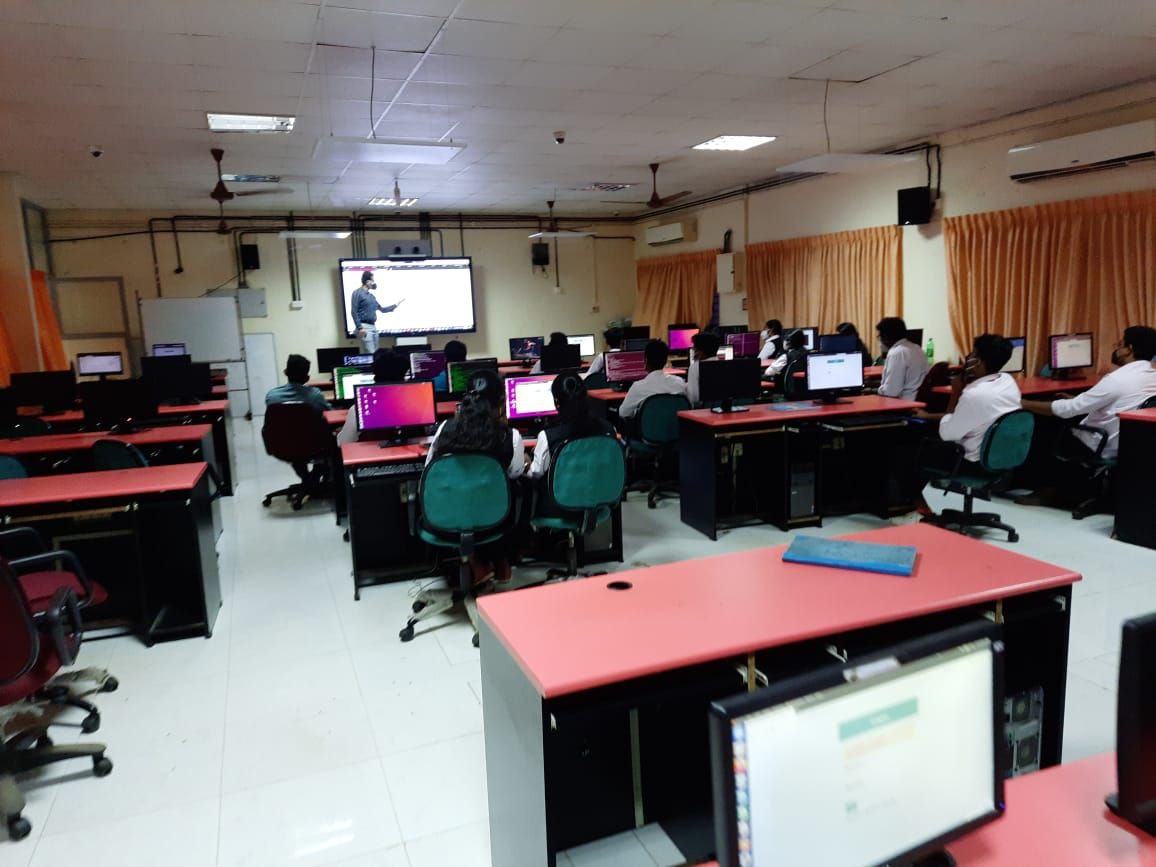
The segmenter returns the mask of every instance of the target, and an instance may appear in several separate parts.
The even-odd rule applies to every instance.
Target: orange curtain
[[[637,294],[633,325],[649,325],[653,336],[665,335],[667,325],[692,322],[704,328],[711,320],[717,277],[716,258],[719,250],[711,250],[643,260],[637,263]]]
[[[10,375],[18,369],[18,359],[5,322],[2,315],[0,315],[0,387],[7,387],[10,380]]]
[[[749,317],[753,327],[760,328],[767,319],[779,319],[787,326],[816,326],[824,333],[831,333],[839,322],[848,321],[856,325],[865,342],[871,345],[875,325],[883,316],[902,315],[902,234],[899,226],[884,226],[824,235],[753,244],[746,247]]]
[[[46,274],[42,271],[34,269],[30,271],[39,335],[41,357],[44,370],[66,370],[69,366],[68,357],[64,350],[61,329],[50,296]]]
[[[951,324],[957,346],[970,347],[974,337],[986,331],[1028,338],[1028,370],[1038,370],[1047,360],[1047,337],[1052,334],[1085,331],[1095,332],[1099,368],[1108,367],[1113,346],[1127,325],[1156,325],[1156,190],[1128,193],[949,218],[945,220]]]

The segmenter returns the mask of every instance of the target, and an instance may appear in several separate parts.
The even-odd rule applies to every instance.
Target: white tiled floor
[[[226,531],[218,547],[225,602],[214,636],[145,648],[130,638],[85,644],[81,663],[108,666],[123,684],[117,693],[99,697],[105,723],[100,735],[117,767],[108,779],[94,779],[81,767],[64,765],[25,786],[34,836],[17,844],[0,839],[0,867],[69,867],[76,862],[119,867],[320,864],[372,867],[485,867],[489,860],[478,658],[468,626],[453,620],[405,645],[396,636],[408,613],[413,582],[371,588],[353,602],[347,547],[327,510],[261,509],[260,495],[288,480],[289,470],[260,454],[257,428],[238,420],[234,428],[240,483],[239,496],[223,501]],[[997,507],[1022,535],[1016,550],[1082,571],[1086,580],[1075,588],[1064,756],[1070,760],[1112,749],[1119,624],[1125,617],[1156,609],[1156,552],[1111,542],[1107,517],[1074,522],[1063,513],[1002,503]],[[628,568],[783,542],[788,536],[766,525],[731,531],[714,544],[680,524],[674,499],[649,512],[637,496],[623,508]],[[675,865],[682,859],[659,829],[647,828],[573,850],[560,860],[562,867]],[[836,534],[882,526],[874,517],[829,520],[821,533]]]

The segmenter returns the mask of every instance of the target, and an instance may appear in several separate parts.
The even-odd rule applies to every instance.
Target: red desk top
[[[0,454],[17,455],[40,454],[86,450],[99,440],[108,438],[141,446],[196,442],[213,431],[211,425],[177,425],[153,428],[130,434],[84,433],[58,434],[18,439],[0,439]]]
[[[171,406],[159,406],[158,411],[158,416],[182,415],[191,414],[223,414],[227,412],[229,404],[227,398],[217,400],[205,400],[198,404],[194,404]],[[83,410],[70,410],[64,412],[42,416],[43,420],[49,423],[78,423],[83,422]]]
[[[730,428],[746,426],[753,424],[765,424],[769,427],[817,419],[880,412],[906,412],[923,408],[925,404],[874,395],[866,395],[846,399],[838,404],[815,404],[813,408],[790,411],[772,409],[775,404],[762,404],[751,406],[748,412],[725,414],[714,413],[709,410],[693,410],[680,412],[679,417],[713,428]]]
[[[1131,421],[1152,422],[1156,422],[1156,409],[1142,409],[1123,412],[1119,413],[1119,418]]]
[[[1101,380],[1098,376],[1064,380],[1059,380],[1043,377],[1017,378],[1021,393],[1025,397],[1031,398],[1057,394],[1065,392],[1076,392],[1088,390],[1096,385]],[[950,394],[952,388],[948,385],[934,387],[933,392],[940,394]]]
[[[604,401],[610,403],[616,403],[620,404],[625,399],[627,392],[608,388],[602,388],[598,389],[592,389],[587,392],[590,399]]]
[[[343,467],[353,467],[405,462],[416,458],[424,460],[433,437],[429,437],[421,442],[383,448],[375,441],[347,443],[341,446]],[[524,438],[523,443],[524,451],[532,452],[536,442],[536,438]]]
[[[227,398],[228,394],[228,385],[220,384],[212,386],[212,393],[214,397],[223,398]]]
[[[118,498],[123,498],[174,491],[191,491],[206,470],[206,463],[188,463],[173,465],[4,480],[0,480],[0,508],[8,508]]]
[[[916,545],[920,552],[911,578],[786,563],[780,559],[786,545],[676,563],[479,598],[478,608],[543,697],[555,697],[652,674],[834,634],[1074,583],[1081,579],[1077,573],[929,525],[917,524],[888,528],[842,537],[883,543]],[[632,590],[614,592],[605,585],[614,579],[633,582]]]

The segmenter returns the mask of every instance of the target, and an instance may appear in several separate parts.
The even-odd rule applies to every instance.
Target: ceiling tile
[[[425,51],[443,23],[442,18],[370,12],[351,9],[325,7],[320,26],[319,39],[321,43],[368,49],[371,45],[389,51],[420,52]]]
[[[507,84],[541,87],[554,87],[575,90],[595,86],[607,77],[607,69],[599,66],[526,61],[506,80]]]
[[[861,49],[848,49],[814,65],[797,71],[791,76],[796,79],[827,80],[842,82],[859,83],[915,62],[918,57],[887,52],[873,51]]]
[[[755,0],[718,0],[712,3],[698,3],[692,16],[670,32],[675,36],[692,38],[703,37],[758,43],[773,39],[785,30],[802,22],[815,14],[819,10],[803,6],[792,7]]]
[[[556,28],[506,24],[478,21],[455,20],[449,22],[436,46],[437,53],[477,57],[523,60],[533,57],[555,34]]]
[[[414,76],[414,81],[421,82],[482,85],[481,84],[505,84],[521,66],[523,61],[494,58],[469,57],[443,54],[430,54]]]
[[[371,57],[368,49],[353,48],[325,45],[319,45],[310,71],[332,75],[351,76],[370,78]],[[409,53],[377,50],[374,64],[377,77],[391,79],[405,79],[413,69],[417,61],[417,57]]]
[[[299,43],[290,43],[261,40],[206,36],[192,37],[192,55],[194,63],[201,65],[272,71],[304,72],[310,53],[310,46]]]
[[[522,0],[463,0],[456,17],[462,19],[507,23],[550,26],[562,26],[569,21],[577,4],[568,0],[535,0],[531,3],[527,3]]]
[[[563,28],[555,33],[550,38],[534,44],[527,56],[531,59],[560,63],[579,63],[609,66],[637,66],[631,62],[657,44],[659,37],[609,33],[596,34],[592,32],[570,28]]]
[[[839,50],[826,47],[818,47],[801,42],[796,44],[769,43],[762,45],[746,47],[722,62],[714,71],[718,73],[773,78],[785,78],[798,70],[818,63],[837,53]]]
[[[666,69],[682,71],[690,70],[703,72],[715,69],[739,52],[747,48],[745,44],[731,40],[714,40],[699,38],[660,37],[649,48],[636,54],[634,58],[625,64],[630,67],[645,69]]]

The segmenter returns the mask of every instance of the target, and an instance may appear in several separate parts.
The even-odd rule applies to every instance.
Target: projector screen
[[[340,285],[344,308],[347,337],[355,337],[357,328],[353,318],[352,299],[355,291],[361,286],[364,273],[371,272],[377,288],[373,294],[381,307],[396,307],[389,311],[376,311],[376,327],[380,333],[395,336],[474,332],[476,328],[471,258],[432,258],[417,260],[361,259],[339,259]]]

